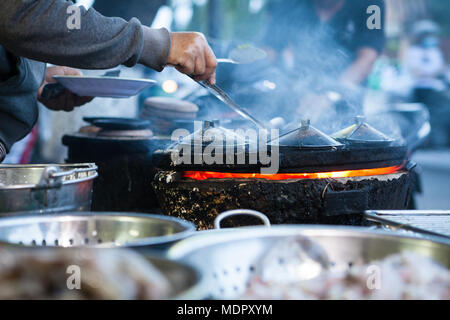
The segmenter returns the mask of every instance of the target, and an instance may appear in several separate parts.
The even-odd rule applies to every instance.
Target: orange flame
[[[359,177],[386,175],[392,174],[400,171],[404,166],[393,166],[391,167],[371,169],[354,170],[318,173],[293,173],[266,175],[254,173],[230,173],[212,172],[190,171],[184,172],[183,177],[195,180],[202,181],[210,179],[263,179],[275,181],[278,181],[294,179],[321,179],[336,178]]]

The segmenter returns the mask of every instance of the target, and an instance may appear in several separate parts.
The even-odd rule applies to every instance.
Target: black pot
[[[101,136],[94,133],[78,133],[64,136],[61,142],[68,147],[67,163],[77,163],[92,162],[97,164],[99,176],[94,185],[93,202],[92,207],[93,211],[134,212],[158,212],[158,204],[151,184],[157,171],[153,159],[153,152],[166,146],[171,142],[164,138],[154,137],[137,137],[129,136],[125,137]],[[111,129],[109,120],[101,120],[107,127]],[[120,125],[120,129],[126,129]]]

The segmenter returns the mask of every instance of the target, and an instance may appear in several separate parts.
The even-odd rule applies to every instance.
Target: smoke
[[[250,65],[222,66],[218,70],[219,84],[227,89],[235,100],[260,120],[268,122],[272,118],[281,116],[289,122],[294,121],[299,123],[301,119],[307,118],[312,120],[313,125],[328,133],[342,128],[348,118],[360,114],[362,110],[362,95],[359,90],[348,90],[341,85],[338,80],[341,73],[350,65],[354,56],[335,41],[333,29],[326,25],[309,25],[302,21],[294,22],[303,15],[303,7],[294,8],[279,3],[278,7],[284,10],[277,15],[284,17],[283,21],[277,21],[276,26],[272,17],[262,35],[255,40],[259,47],[267,49],[270,58]],[[323,105],[323,99],[319,98],[315,99],[316,96],[330,98],[329,105]],[[212,113],[205,115],[211,117],[217,117],[216,110],[211,109]],[[331,104],[337,105],[332,108]]]
[[[269,59],[248,65],[222,66],[218,69],[219,85],[225,87],[237,103],[261,121],[267,122],[276,117],[282,117],[290,124],[287,128],[291,129],[300,126],[301,119],[310,119],[313,126],[328,134],[336,132],[354,123],[354,117],[365,114],[364,106],[367,90],[361,86],[349,88],[340,82],[340,76],[351,64],[355,58],[355,50],[350,51],[339,43],[349,43],[349,39],[337,39],[337,34],[333,27],[327,24],[308,23],[311,12],[309,8],[289,2],[279,1],[271,10],[272,17],[268,20],[267,27],[254,41],[258,46],[267,49]],[[395,119],[374,117],[366,119],[376,128],[395,139],[402,140],[401,130]],[[218,118],[218,108],[227,112],[227,108],[219,103],[214,105],[209,101],[208,112],[204,117]],[[374,114],[374,110],[368,112]]]

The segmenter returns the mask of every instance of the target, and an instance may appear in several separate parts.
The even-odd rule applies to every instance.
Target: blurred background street
[[[421,150],[414,155],[413,160],[417,162],[422,173],[422,179],[423,193],[417,197],[417,204],[419,209],[428,210],[436,209],[440,210],[445,209],[450,209],[450,149],[444,150]]]

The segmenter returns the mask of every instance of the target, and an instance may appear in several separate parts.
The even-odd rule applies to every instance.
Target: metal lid
[[[245,45],[241,45],[230,51],[229,58],[232,61],[237,64],[248,64],[256,62],[265,59],[267,56],[267,52],[259,48],[254,47],[248,44],[243,44]]]
[[[153,133],[149,128],[151,124],[150,121],[132,118],[99,117],[84,117],[83,120],[91,124],[91,126],[81,128],[79,132],[81,134],[85,134],[90,137],[111,138],[109,139],[120,138],[136,138],[147,139],[152,137]]]
[[[237,134],[231,130],[221,127],[219,119],[212,121],[203,121],[202,128],[187,136],[179,141],[178,145],[217,145],[224,146],[230,143],[234,143],[234,145],[243,145],[247,144],[247,140],[243,137]]]
[[[343,145],[324,133],[317,129],[312,126],[310,120],[306,119],[301,121],[301,127],[287,134],[272,142],[272,144],[278,140],[280,146],[285,146],[305,148],[337,148]]]
[[[131,118],[96,118],[91,121],[92,124],[104,130],[111,131],[122,131],[143,130],[150,128],[150,121],[146,120],[137,119]]]
[[[355,117],[355,124],[345,129],[333,134],[333,137],[339,141],[346,143],[355,144],[389,144],[395,141],[371,126],[365,122],[365,117],[361,116]]]

